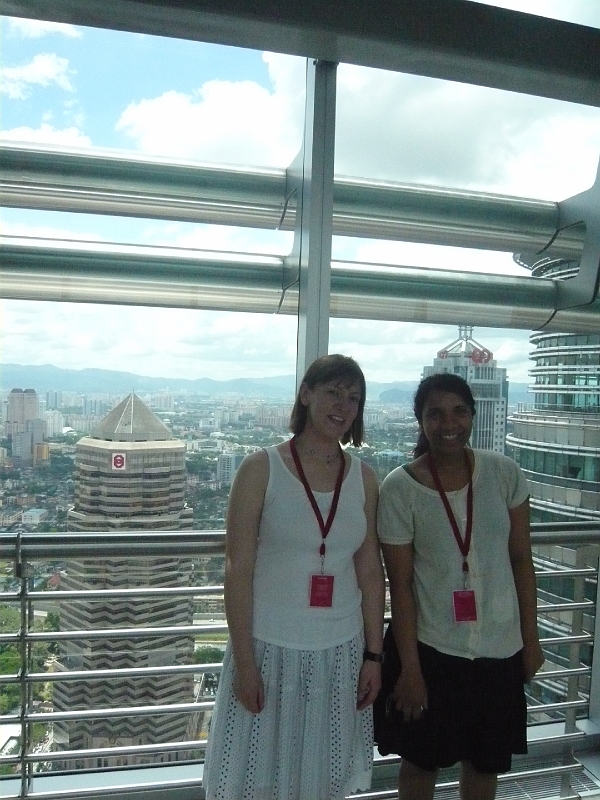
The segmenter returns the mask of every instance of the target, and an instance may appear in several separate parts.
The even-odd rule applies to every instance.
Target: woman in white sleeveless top
[[[372,469],[341,449],[340,443],[362,444],[365,379],[358,365],[349,357],[330,355],[315,360],[305,375],[292,412],[292,440],[247,456],[234,477],[227,516],[225,602],[230,635],[209,735],[203,779],[207,800],[341,800],[349,792],[369,789],[373,754],[371,705],[380,688],[383,616],[384,579],[376,531],[377,480]]]

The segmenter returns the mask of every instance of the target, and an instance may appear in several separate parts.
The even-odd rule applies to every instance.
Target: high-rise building
[[[498,367],[491,351],[472,339],[473,326],[459,326],[459,338],[438,352],[432,366],[424,366],[423,377],[444,372],[456,374],[465,379],[471,387],[475,401],[476,410],[471,438],[471,445],[476,448],[504,453],[505,447],[508,394],[508,383],[506,375],[506,369]]]
[[[46,410],[53,410],[60,409],[62,405],[62,392],[54,390],[46,392]]]
[[[105,417],[90,436],[82,438],[76,447],[75,504],[67,516],[70,531],[176,530],[192,528],[192,510],[184,502],[185,462],[185,443],[174,438],[168,428],[132,393]],[[121,707],[192,702],[194,695],[193,675],[162,674],[56,683],[53,699],[56,710]],[[62,670],[89,670],[190,664],[194,645],[192,636],[171,634],[151,639],[147,637],[111,638],[110,632],[104,639],[77,639],[61,647],[59,662]],[[61,630],[79,630],[179,626],[192,624],[192,601],[189,597],[150,596],[146,599],[131,598],[71,601],[60,607]],[[136,718],[135,723],[126,716],[117,719],[58,723],[54,727],[55,749],[90,749],[116,743],[126,746],[189,740],[195,735],[196,715],[166,714]],[[73,559],[67,562],[63,586],[77,590],[122,589],[189,586],[192,562],[175,556],[168,559],[161,557],[117,557],[100,561]],[[147,755],[142,759],[130,757],[122,763],[146,763],[155,759]],[[96,759],[82,759],[80,767],[97,766]]]
[[[26,423],[39,418],[39,405],[37,392],[33,389],[27,389],[13,388],[8,396],[7,417],[5,427],[8,438],[12,438],[13,434],[25,432],[26,428]]]
[[[19,432],[13,432],[11,437],[12,451],[12,455],[13,459],[23,465],[27,465],[31,463],[33,459],[33,448],[32,431],[21,431]]]
[[[60,411],[55,409],[53,410],[49,410],[44,413],[44,419],[46,426],[46,434],[48,438],[52,438],[62,434],[65,423],[64,417]]]
[[[225,485],[230,485],[233,481],[236,472],[243,459],[243,454],[229,453],[223,453],[218,456],[217,465],[217,481]]]
[[[531,490],[532,520],[539,521],[600,520],[600,333],[578,334],[537,331],[531,335],[533,367],[529,370],[534,382],[530,389],[533,393],[533,403],[521,406],[511,418],[513,430],[506,440],[509,452],[526,473]],[[532,270],[532,276],[560,279],[572,278],[578,268],[578,263],[564,260],[534,257],[530,258],[521,255],[518,262]]]
[[[48,461],[50,457],[50,449],[48,443],[33,443],[32,448],[32,453],[33,461],[34,465],[44,461]]]

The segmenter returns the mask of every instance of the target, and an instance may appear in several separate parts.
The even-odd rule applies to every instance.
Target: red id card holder
[[[309,607],[332,607],[334,576],[330,575],[317,574],[311,576],[310,595]]]
[[[477,615],[474,590],[457,590],[453,592],[453,602],[454,618],[455,622],[471,622],[477,620]]]

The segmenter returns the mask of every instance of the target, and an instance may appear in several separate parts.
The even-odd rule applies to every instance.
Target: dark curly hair
[[[422,379],[415,393],[413,404],[413,410],[416,418],[421,428],[413,454],[415,459],[429,450],[429,443],[422,429],[422,422],[424,407],[430,395],[435,392],[448,392],[456,394],[461,397],[470,410],[472,415],[476,414],[475,401],[470,386],[462,377],[452,373],[437,373]]]
[[[332,382],[339,383],[347,387],[358,385],[360,389],[360,396],[358,412],[352,425],[342,438],[341,443],[345,444],[351,441],[354,446],[359,446],[363,443],[364,430],[363,415],[366,396],[366,384],[363,372],[356,361],[350,357],[338,354],[332,354],[317,358],[309,367],[301,382],[313,390],[316,385]],[[291,414],[290,429],[296,436],[304,430],[307,419],[307,409],[300,399],[299,390]]]

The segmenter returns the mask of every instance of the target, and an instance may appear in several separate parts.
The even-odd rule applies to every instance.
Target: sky
[[[288,167],[301,145],[305,63],[301,58],[164,38],[9,18],[2,19],[2,60],[0,71],[1,139],[88,148],[108,148],[175,159],[280,167]],[[595,178],[600,150],[600,110],[546,99],[342,64],[338,68],[335,172],[340,175],[460,188],[557,201],[589,188]],[[262,377],[295,373],[296,320],[291,316],[5,300],[0,301],[1,363],[46,364],[77,369],[88,367],[123,370],[151,376],[201,378]],[[283,254],[291,249],[292,234],[219,226],[79,214],[1,209],[1,234]],[[363,364],[368,381],[418,380],[423,366],[458,335],[455,326],[333,319],[330,326],[330,351],[351,354]],[[510,254],[394,242],[334,237],[333,259],[523,275]],[[478,327],[474,338],[488,348],[513,382],[528,382],[529,332]],[[491,4],[600,27],[600,4],[595,0],[518,0]]]

